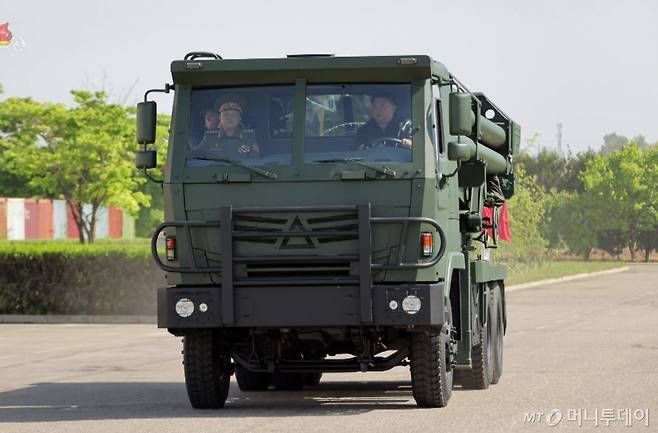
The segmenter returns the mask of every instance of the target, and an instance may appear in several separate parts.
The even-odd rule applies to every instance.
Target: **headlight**
[[[396,310],[398,307],[398,302],[395,300],[391,300],[388,305],[391,310]]]
[[[417,313],[421,308],[421,300],[417,296],[413,295],[409,295],[404,298],[402,304],[402,309],[408,314],[412,315]]]
[[[192,315],[194,311],[194,303],[190,299],[186,298],[182,298],[176,303],[175,308],[176,314],[183,318],[186,318]]]

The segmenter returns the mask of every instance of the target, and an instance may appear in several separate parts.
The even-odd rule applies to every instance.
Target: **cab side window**
[[[433,105],[434,125],[435,125],[434,132],[433,141],[439,157],[443,156],[445,151],[444,145],[442,124],[443,116],[441,104],[440,91],[439,87],[436,85],[432,86],[433,101]]]

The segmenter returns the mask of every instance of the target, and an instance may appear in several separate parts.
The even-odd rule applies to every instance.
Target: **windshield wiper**
[[[242,167],[255,173],[270,179],[276,180],[278,177],[277,175],[266,170],[244,164],[238,161],[227,158],[217,157],[211,157],[206,156],[202,157],[193,157],[193,159],[215,161],[224,162],[234,166]]]
[[[373,170],[377,172],[386,176],[392,177],[396,177],[396,172],[388,167],[378,167],[362,162],[364,158],[340,158],[336,159],[329,159],[315,160],[312,162],[321,163],[340,163],[338,162],[346,163],[350,163],[366,168]]]

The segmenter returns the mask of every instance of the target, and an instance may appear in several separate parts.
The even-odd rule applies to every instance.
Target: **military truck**
[[[166,272],[167,286],[157,290],[158,326],[183,339],[183,363],[188,396],[193,408],[219,408],[225,405],[232,373],[241,391],[294,390],[318,385],[323,373],[382,371],[409,365],[413,396],[420,407],[446,407],[454,385],[481,390],[499,381],[503,368],[503,338],[506,327],[505,288],[506,266],[494,262],[498,209],[514,192],[513,159],[519,148],[520,128],[484,94],[471,92],[442,64],[425,55],[366,57],[336,57],[332,55],[301,55],[263,59],[224,59],[215,53],[193,52],[171,63],[173,84],[148,91],[137,109],[137,141],[144,147],[137,155],[137,167],[163,186],[165,222],[156,228],[152,241],[153,260]],[[152,93],[175,92],[166,162],[160,179],[147,170],[156,168],[156,153],[147,146],[155,141],[156,103],[148,99]],[[233,120],[223,116],[231,106]]]

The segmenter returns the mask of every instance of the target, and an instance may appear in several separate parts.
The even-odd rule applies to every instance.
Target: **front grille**
[[[271,279],[316,278],[342,278],[349,277],[352,269],[351,263],[347,260],[346,262],[330,263],[256,263],[245,264],[245,276],[250,279]]]
[[[251,239],[241,239],[240,242],[274,245],[281,249],[302,249],[317,248],[317,246],[350,240],[356,238],[342,235],[317,237],[311,236],[300,237],[294,236],[280,237],[266,237],[267,233],[273,234],[284,231],[356,231],[358,228],[357,213],[332,213],[320,216],[310,214],[286,215],[279,216],[275,215],[261,215],[241,214],[234,216],[234,231],[261,232],[264,236]]]
[[[236,215],[234,218],[234,230],[239,231],[263,232],[265,235],[269,232],[277,232],[282,230],[286,225],[288,219],[284,217],[278,217],[255,215]],[[265,237],[253,239],[243,240],[245,242],[264,244],[276,244],[278,238],[274,237],[270,238]]]
[[[236,213],[233,219],[235,253],[245,257],[262,255],[327,256],[327,260],[321,259],[311,262],[301,260],[261,261],[257,259],[244,263],[236,263],[235,268],[236,282],[258,281],[331,280],[341,280],[352,279],[358,275],[358,263],[350,259],[336,260],[336,255],[344,254],[356,257],[358,245],[356,233],[358,229],[357,212],[342,212],[288,212],[284,214],[270,213],[266,214]],[[239,237],[243,233],[259,234],[255,237]],[[303,232],[304,236],[295,236],[296,232]],[[313,231],[319,236],[312,236]],[[268,232],[274,236],[268,237]],[[331,235],[336,231],[336,236]]]

